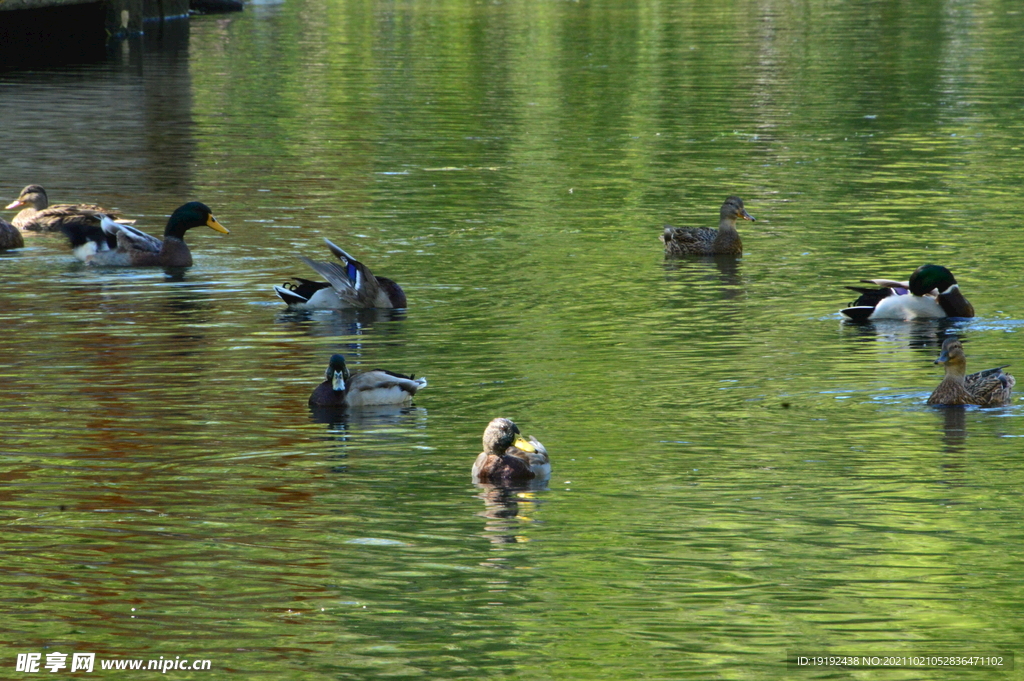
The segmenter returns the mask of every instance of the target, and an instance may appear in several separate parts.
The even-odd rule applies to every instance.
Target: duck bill
[[[211,214],[208,218],[206,225],[215,231],[224,234],[230,234],[229,230],[216,220],[216,218]]]
[[[745,220],[751,221],[753,222],[757,220],[752,216],[744,209],[743,208],[741,215],[741,217]]]
[[[529,452],[533,453],[537,451],[533,444],[526,440],[520,435],[518,435],[513,443],[513,446],[518,449],[525,452]]]
[[[346,385],[344,376],[343,372],[339,371],[335,371],[333,374],[332,383],[332,389],[337,392],[343,391],[346,389]]]
[[[949,361],[949,356],[947,350],[942,350],[939,356],[933,363],[937,365],[940,364],[944,364]]]
[[[4,210],[9,210],[13,209],[18,208],[25,204],[19,200],[15,200],[6,206]]]

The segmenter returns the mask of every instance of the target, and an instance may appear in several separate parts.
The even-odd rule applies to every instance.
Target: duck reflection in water
[[[950,454],[959,454],[963,452],[967,437],[966,422],[966,408],[962,406],[950,406],[941,410],[943,417],[943,434],[942,439],[945,451]],[[944,464],[943,468],[962,468],[964,463]]]
[[[310,422],[328,424],[331,430],[336,430],[342,435],[347,434],[352,425],[361,428],[384,426],[392,426],[407,425],[411,419],[426,416],[427,412],[426,408],[400,404],[362,407],[358,409],[348,409],[344,407],[327,407],[310,405]]]
[[[547,480],[542,481],[531,481],[519,486],[501,486],[488,483],[475,483],[481,491],[477,496],[484,501],[485,509],[480,515],[488,519],[484,526],[483,536],[494,544],[513,544],[530,541],[522,533],[524,523],[532,523],[540,502],[536,493],[547,488]],[[495,567],[508,567],[495,564],[487,563]]]
[[[741,297],[746,293],[740,274],[740,259],[731,255],[716,255],[679,259],[665,260],[664,266],[667,272],[693,273],[709,283],[719,291],[723,300],[734,300]],[[694,280],[689,276],[686,281],[687,286],[694,286]]]
[[[892,320],[875,320],[855,323],[844,319],[840,327],[842,335],[856,342],[854,349],[870,352],[876,351],[878,341],[893,343],[912,349],[931,349],[939,348],[951,329],[958,329],[971,322],[967,320],[954,318],[929,318],[908,322]]]
[[[292,325],[294,331],[313,337],[361,336],[379,323],[379,328],[375,330],[378,335],[389,337],[397,337],[404,331],[402,325],[387,323],[403,321],[407,318],[406,312],[402,310],[375,308],[313,311],[291,308],[278,314],[275,319],[277,323]],[[356,349],[358,345],[353,345],[350,349]]]

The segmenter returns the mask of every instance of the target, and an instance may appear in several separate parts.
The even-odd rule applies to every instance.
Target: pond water
[[[1009,3],[763,2],[287,2],[165,26],[118,46],[105,63],[0,74],[4,206],[28,183],[43,183],[53,202],[90,201],[117,208],[157,234],[173,208],[192,198],[207,202],[231,235],[189,231],[195,266],[172,277],[158,269],[100,270],[76,262],[59,236],[30,236],[24,249],[3,253],[0,438],[4,667],[14,670],[16,653],[90,652],[99,659],[210,659],[212,671],[169,671],[174,678],[373,679],[814,679],[880,674],[786,667],[791,654],[1006,654],[1018,649],[1024,627],[1024,414],[1018,401],[1003,409],[938,409],[924,406],[942,371],[932,364],[944,333],[964,335],[971,370],[1006,363],[1021,372],[1024,272],[1019,194],[1024,134],[1024,14]],[[860,277],[905,277],[926,261],[949,266],[980,315],[972,320],[846,324],[837,313]],[[297,255],[327,260],[326,236],[406,288],[406,312],[289,312],[271,289],[293,276],[313,276]],[[355,369],[381,367],[430,379],[411,407],[311,414],[305,401],[336,351]],[[554,472],[548,485],[526,490],[480,490],[468,477],[486,423],[507,415],[549,448]],[[714,227],[721,201],[740,194],[757,223],[742,223],[743,258],[665,261],[658,236],[664,223]],[[957,668],[885,672],[886,678],[961,679]],[[984,678],[1019,678],[1020,671],[987,671]]]

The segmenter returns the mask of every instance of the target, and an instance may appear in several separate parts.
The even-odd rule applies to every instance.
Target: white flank
[[[396,386],[386,388],[376,388],[365,390],[356,390],[348,393],[346,399],[347,403],[351,406],[362,406],[379,405],[400,404],[412,399],[412,394]]]
[[[319,290],[314,293],[305,304],[305,307],[312,309],[344,309],[348,307],[333,288],[328,287]]]
[[[78,259],[84,262],[87,262],[100,250],[97,243],[93,241],[89,241],[84,244],[76,247],[73,250],[73,255]]]
[[[889,296],[885,298],[875,307],[875,311],[870,315],[870,319],[897,319],[907,321],[919,318],[941,318],[946,317],[946,313],[934,298],[925,296],[908,295]]]

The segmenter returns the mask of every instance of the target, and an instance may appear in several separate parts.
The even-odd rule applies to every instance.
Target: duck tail
[[[112,239],[100,225],[90,222],[75,220],[75,221],[61,221],[61,231],[67,237],[75,257],[86,263],[96,252],[106,251],[116,247],[116,238]]]

